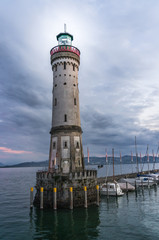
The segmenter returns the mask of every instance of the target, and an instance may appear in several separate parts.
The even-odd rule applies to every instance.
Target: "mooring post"
[[[97,206],[99,206],[99,185],[96,185],[97,195]]]
[[[88,187],[84,186],[84,207],[87,208],[87,188]]]
[[[116,199],[118,197],[117,188],[117,183],[115,183],[116,191]]]
[[[73,187],[70,187],[70,209],[73,209]]]
[[[148,177],[148,188],[150,188],[149,179]]]
[[[109,199],[109,195],[108,186],[108,181],[107,183],[107,199]]]
[[[41,187],[40,190],[40,209],[43,209],[43,187]]]
[[[136,181],[135,179],[135,192],[137,190],[137,186]]]
[[[33,208],[33,187],[31,187],[30,190],[30,208]]]
[[[55,188],[57,187],[53,188],[53,207],[55,211],[57,208],[57,188]]]
[[[128,182],[126,180],[126,192],[128,196]]]

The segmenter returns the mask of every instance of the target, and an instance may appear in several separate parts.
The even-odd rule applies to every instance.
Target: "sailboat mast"
[[[154,150],[152,150],[153,158],[153,172],[155,169],[155,157]]]
[[[136,157],[137,171],[137,173],[139,173],[138,160],[138,154],[137,149],[136,136],[135,137],[135,145]]]
[[[113,165],[113,181],[115,181],[114,170],[114,148],[112,149],[112,153]]]
[[[106,181],[107,183],[108,171],[108,162],[107,149],[106,150]]]
[[[147,156],[148,168],[148,173],[150,173],[149,168],[149,153],[148,144],[147,146]]]
[[[132,170],[132,174],[133,172],[133,152],[131,150],[131,160]]]
[[[120,173],[122,176],[122,160],[121,151],[120,154]]]

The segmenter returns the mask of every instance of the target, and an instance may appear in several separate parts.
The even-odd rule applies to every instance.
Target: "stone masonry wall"
[[[34,201],[34,205],[38,207],[40,206],[40,188],[43,187],[44,189],[44,208],[53,208],[53,188],[56,187],[57,189],[57,208],[69,208],[70,204],[70,187],[73,187],[73,203],[74,207],[83,207],[84,205],[84,186],[87,186],[87,197],[88,205],[94,204],[96,203],[97,195],[96,190],[97,180],[95,171],[85,171],[82,175],[79,171],[79,174],[75,173],[73,178],[71,174],[68,176],[52,174],[48,174],[44,173],[44,174],[37,173],[36,194]]]

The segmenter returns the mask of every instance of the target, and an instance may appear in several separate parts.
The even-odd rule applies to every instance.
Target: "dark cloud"
[[[159,131],[152,131],[146,128],[138,126],[134,123],[134,125],[132,119],[124,119],[119,115],[117,120],[116,120],[114,115],[110,117],[102,114],[97,111],[93,110],[88,107],[86,110],[81,112],[82,120],[82,126],[84,131],[83,136],[83,142],[84,146],[90,146],[90,151],[94,154],[96,153],[97,149],[104,154],[106,147],[110,152],[113,147],[117,152],[121,151],[125,154],[130,154],[131,150],[135,152],[135,136],[137,136],[137,140],[138,150],[145,153],[147,145],[148,143],[152,148],[154,145],[157,150],[157,144]],[[153,137],[153,142],[151,141]],[[117,125],[116,122],[117,121]]]
[[[37,84],[38,82],[37,76],[34,76],[34,73],[28,72],[24,65],[19,61],[17,56],[14,56],[14,51],[10,49],[3,44],[0,44],[0,50],[1,54],[0,63],[0,89],[1,97],[0,106],[1,110],[0,119],[0,134],[1,136],[0,141],[0,145],[10,147],[14,149],[21,150],[32,151],[36,153],[41,152],[42,156],[39,157],[39,161],[44,159],[44,153],[48,156],[49,142],[49,131],[51,127],[51,91],[48,93],[44,85],[43,87]],[[30,157],[28,154],[28,158]]]
[[[1,32],[0,47],[1,56],[0,61],[0,146],[21,150],[33,151],[32,159],[41,160],[48,156],[49,142],[49,132],[51,125],[52,72],[50,67],[49,56],[49,49],[56,45],[56,35],[63,30],[63,19],[67,20],[68,29],[74,36],[73,45],[79,47],[81,54],[81,62],[79,76],[80,100],[84,150],[86,146],[90,146],[91,155],[103,154],[106,147],[111,150],[113,146],[117,151],[121,150],[125,153],[129,153],[134,147],[134,140],[137,136],[138,149],[144,152],[148,143],[155,149],[158,143],[158,134],[159,118],[157,108],[159,103],[158,92],[158,58],[159,54],[158,15],[159,4],[154,1],[150,3],[143,1],[101,1],[82,1],[83,11],[78,11],[81,1],[74,2],[70,0],[68,5],[64,9],[61,2],[48,0],[47,3],[29,0],[25,2],[17,0],[13,4],[6,1],[0,1],[0,28]],[[70,13],[70,4],[73,9]]]
[[[0,45],[1,58],[0,60],[1,78],[0,76],[1,91],[4,98],[8,99],[8,101],[15,101],[15,102],[20,104],[20,105],[24,104],[29,106],[33,108],[39,108],[46,107],[50,108],[51,104],[49,104],[49,100],[51,103],[51,99],[48,95],[47,91],[43,85],[43,87],[39,85],[40,86],[34,84],[38,83],[37,75],[36,78],[35,76],[26,71],[25,65],[24,67],[19,61],[15,61],[11,53],[9,56],[9,49],[2,45]]]

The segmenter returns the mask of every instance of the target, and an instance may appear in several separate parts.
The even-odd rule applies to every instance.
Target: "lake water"
[[[81,208],[72,210],[41,210],[34,208],[31,212],[29,207],[30,195],[30,187],[35,185],[36,172],[39,168],[10,168],[6,169],[0,169],[0,180],[1,184],[0,189],[0,240],[28,240],[32,239],[43,240],[51,240],[58,239],[63,240],[67,239],[80,240],[94,239],[119,240],[150,240],[159,238],[159,186],[149,189],[139,190],[136,196],[135,192],[124,196],[117,199],[113,198],[106,199],[105,197],[101,198],[100,207],[92,206],[87,209]],[[127,164],[122,170],[128,168]]]

